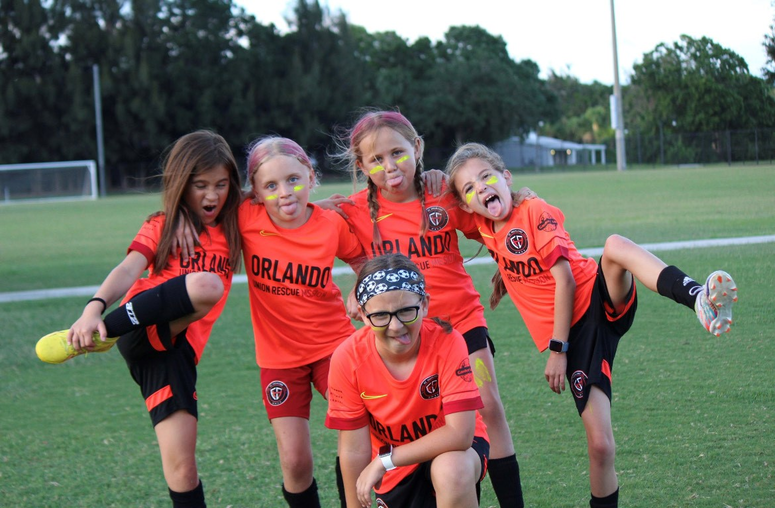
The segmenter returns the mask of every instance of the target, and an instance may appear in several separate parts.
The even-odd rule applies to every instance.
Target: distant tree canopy
[[[775,101],[770,94],[770,88],[762,79],[751,76],[745,60],[734,52],[705,37],[697,39],[682,34],[679,41],[670,45],[661,43],[652,51],[645,54],[642,62],[635,65],[632,81],[632,101],[629,105],[629,126],[635,125],[646,131],[655,131],[661,124],[683,132],[694,132],[744,129],[775,126]]]
[[[583,84],[573,77],[551,74],[547,80],[539,79],[539,68],[532,60],[512,61],[504,40],[476,26],[454,26],[436,43],[425,37],[409,43],[394,32],[371,33],[349,22],[343,13],[332,14],[316,0],[295,0],[289,33],[259,23],[231,0],[0,0],[3,16],[0,22],[0,163],[39,162],[96,158],[93,65],[99,65],[107,174],[112,188],[157,172],[161,151],[179,136],[198,128],[211,128],[228,139],[240,161],[249,142],[261,135],[276,134],[294,138],[326,168],[334,128],[350,125],[360,110],[369,107],[400,109],[426,139],[428,164],[441,164],[459,142],[474,141],[489,143],[543,127],[541,132],[572,141],[606,143],[612,138],[608,98],[612,88],[601,83]],[[775,108],[769,87],[760,79],[750,76],[744,59],[706,38],[696,40],[685,36],[672,45],[660,44],[636,66],[632,84],[624,89],[626,127],[648,133],[668,123],[682,130],[739,129],[774,126]],[[772,63],[775,40],[771,33],[764,38]]]
[[[92,65],[99,65],[107,168],[113,185],[157,171],[159,153],[180,135],[199,128],[215,129],[230,141],[239,159],[250,140],[265,134],[280,134],[297,140],[324,164],[334,126],[348,125],[362,107],[398,108],[408,116],[431,146],[448,154],[459,141],[491,142],[528,131],[538,118],[558,117],[554,96],[538,77],[539,68],[531,61],[515,62],[507,55],[505,42],[478,27],[453,27],[438,44],[424,37],[411,44],[392,32],[371,34],[348,22],[344,14],[332,15],[315,0],[296,0],[288,34],[261,24],[229,0],[0,0],[4,17],[0,31],[0,164],[96,158]]]
[[[775,85],[775,19],[773,23],[770,27],[770,32],[765,35],[763,46],[764,46],[767,56],[767,60],[763,70],[766,81],[771,85]]]

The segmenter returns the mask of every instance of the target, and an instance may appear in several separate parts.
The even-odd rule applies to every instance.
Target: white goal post
[[[97,166],[94,160],[42,163],[0,165],[0,203],[6,204],[18,202],[85,199],[96,200],[98,196],[97,179]]]

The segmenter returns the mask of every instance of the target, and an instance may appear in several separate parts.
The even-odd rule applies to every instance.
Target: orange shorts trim
[[[173,396],[173,393],[170,385],[166,385],[166,386],[157,391],[150,396],[145,400],[147,409],[149,412],[160,404]]]
[[[605,359],[602,362],[601,371],[609,380],[609,382],[612,382],[612,375],[610,365]]]
[[[146,328],[146,333],[149,341],[151,345],[155,350],[160,351],[166,351],[166,349],[162,343],[158,333],[157,325],[152,325],[147,327]]]

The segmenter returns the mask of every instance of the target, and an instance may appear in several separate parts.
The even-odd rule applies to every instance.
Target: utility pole
[[[105,164],[104,151],[103,130],[101,100],[101,92],[99,72],[99,65],[94,63],[92,67],[93,75],[93,87],[95,110],[95,117],[98,159],[99,191],[100,197],[106,197],[106,187]]]
[[[611,8],[611,17],[613,48],[614,78],[614,94],[611,101],[612,109],[611,114],[612,122],[612,126],[615,130],[616,150],[617,170],[622,171],[626,169],[626,160],[624,136],[624,127],[622,97],[619,76],[618,56],[614,6],[614,0],[610,0]]]

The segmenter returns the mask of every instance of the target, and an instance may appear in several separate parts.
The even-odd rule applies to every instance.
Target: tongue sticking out
[[[280,207],[283,212],[288,215],[292,215],[296,212],[297,208],[297,203],[293,203],[291,204],[287,204]]]
[[[409,345],[411,341],[409,334],[404,334],[402,335],[393,337],[396,341],[403,345]]]
[[[393,188],[397,187],[401,184],[403,180],[403,176],[402,175],[398,175],[387,180],[387,184],[388,186]]]
[[[503,208],[501,200],[497,197],[492,197],[494,198],[489,199],[486,204],[488,212],[494,217],[499,217],[502,212]]]

